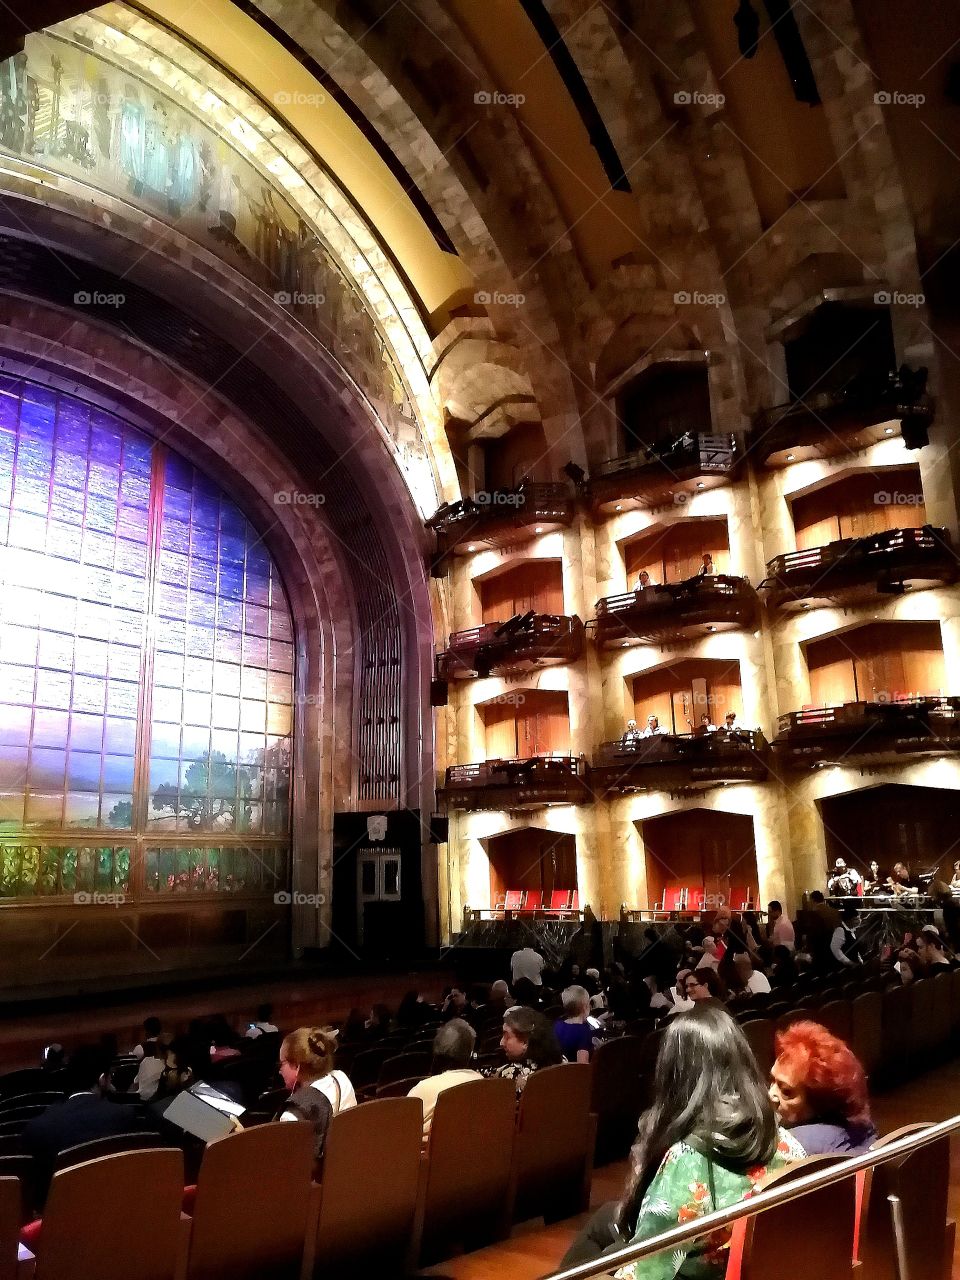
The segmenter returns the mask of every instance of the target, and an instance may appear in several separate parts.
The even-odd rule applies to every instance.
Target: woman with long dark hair
[[[642,1116],[633,1153],[634,1173],[621,1203],[600,1211],[563,1260],[566,1267],[629,1243],[637,1243],[748,1197],[767,1173],[804,1156],[804,1149],[780,1127],[765,1084],[741,1029],[724,1009],[703,1002],[697,1008],[669,1021],[656,1064],[657,1095],[652,1107]],[[726,1273],[729,1228],[672,1250],[656,1254],[618,1273],[631,1280],[672,1280],[677,1277],[717,1280]]]

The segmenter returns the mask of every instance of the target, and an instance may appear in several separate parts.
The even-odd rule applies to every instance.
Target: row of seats
[[[313,1182],[313,1127],[306,1124],[263,1124],[210,1143],[203,1155],[190,1219],[179,1226],[185,1172],[182,1151],[156,1147],[103,1156],[54,1173],[37,1248],[37,1280],[127,1280],[134,1274],[141,1280],[240,1280],[262,1276],[334,1280],[364,1274],[398,1274],[400,1259],[410,1268],[506,1237],[513,1222],[541,1215],[552,1222],[588,1207],[595,1133],[590,1109],[591,1067],[569,1063],[536,1073],[527,1080],[518,1108],[514,1081],[497,1078],[472,1081],[443,1092],[437,1101],[428,1154],[422,1151],[422,1105],[416,1098],[381,1099],[337,1114],[331,1122],[318,1181]],[[0,1172],[0,1247],[9,1260],[23,1213],[20,1182]]]
[[[497,900],[494,907],[494,913],[532,911],[560,914],[579,911],[579,900],[578,889],[553,889],[549,895],[539,890],[524,890],[512,889],[505,892],[502,898]]]

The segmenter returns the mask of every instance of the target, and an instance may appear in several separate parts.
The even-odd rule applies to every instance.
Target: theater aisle
[[[537,1280],[550,1275],[587,1216],[580,1215],[546,1228],[539,1219],[516,1227],[510,1239],[486,1249],[427,1268],[419,1275],[452,1280],[489,1280],[493,1277],[502,1277],[506,1280]],[[874,1117],[878,1130],[884,1134],[916,1121],[940,1121],[960,1113],[960,1061],[953,1061],[897,1088],[876,1096],[873,1100]],[[628,1162],[620,1162],[595,1171],[590,1202],[593,1209],[619,1195],[628,1171]],[[960,1215],[960,1143],[954,1139],[951,1152],[950,1216],[956,1221]],[[960,1280],[960,1254],[960,1250],[954,1255],[953,1280]]]

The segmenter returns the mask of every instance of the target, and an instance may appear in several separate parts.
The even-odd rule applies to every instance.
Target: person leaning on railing
[[[561,1270],[658,1235],[671,1228],[747,1198],[770,1172],[805,1156],[805,1151],[789,1134],[779,1128],[773,1105],[743,1032],[726,1011],[713,1005],[704,1005],[669,1022],[658,1056],[655,1076],[660,1085],[654,1105],[642,1116],[633,1156],[634,1172],[622,1200],[605,1206],[595,1214],[573,1244],[561,1264]],[[627,1266],[616,1274],[627,1280],[671,1280],[676,1276],[720,1280],[726,1270],[729,1228]]]

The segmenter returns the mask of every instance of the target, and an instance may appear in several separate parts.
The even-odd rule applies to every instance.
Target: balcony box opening
[[[710,915],[721,905],[729,905],[736,911],[757,901],[758,877],[753,820],[748,816],[707,809],[694,809],[643,820],[638,824],[644,847],[648,909]]]

